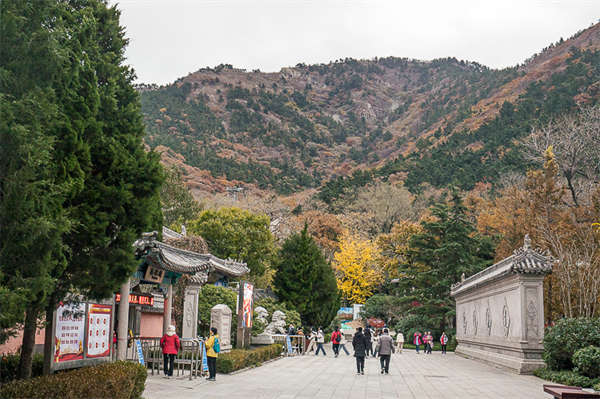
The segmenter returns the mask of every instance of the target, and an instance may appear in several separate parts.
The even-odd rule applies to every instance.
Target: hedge
[[[534,375],[540,378],[564,385],[581,387],[584,388],[589,388],[595,386],[600,386],[600,379],[592,379],[571,370],[554,371],[546,367],[533,370]]]
[[[120,361],[107,363],[64,372],[60,372],[51,376],[39,377],[26,381],[16,381],[0,386],[0,398],[29,398],[33,399],[42,398],[56,398],[65,399],[88,398],[136,399],[140,398],[145,388],[145,383],[147,376],[147,368],[137,363]]]
[[[581,349],[576,352],[573,357],[573,362],[577,367],[577,371],[582,374],[588,377],[592,378],[596,378],[600,377],[600,348],[592,346]]]
[[[17,379],[18,368],[20,363],[20,354],[2,354],[0,358],[0,383],[7,383]],[[43,354],[36,354],[33,356],[32,369],[32,377],[43,376]]]
[[[216,364],[217,372],[222,374],[226,374],[252,366],[259,366],[262,362],[276,358],[280,356],[283,350],[283,346],[279,343],[270,345],[250,350],[244,350],[234,349],[228,353],[221,353],[218,355]]]

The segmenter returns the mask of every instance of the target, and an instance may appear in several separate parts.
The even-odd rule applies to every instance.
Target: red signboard
[[[131,304],[135,304],[149,306],[153,306],[154,304],[154,297],[152,296],[143,295],[135,294],[130,294],[129,297],[129,303]],[[116,294],[116,302],[120,302],[121,296],[120,294]]]
[[[385,322],[383,320],[374,318],[369,318],[368,320],[368,324],[373,327],[378,328],[382,328],[385,326]]]
[[[88,319],[88,339],[87,358],[104,357],[109,356],[110,350],[110,344],[112,339],[111,324],[111,320],[112,306],[108,305],[90,304]]]
[[[83,359],[83,346],[85,323],[85,304],[65,304],[61,303],[57,310],[55,334],[54,362],[63,362]]]

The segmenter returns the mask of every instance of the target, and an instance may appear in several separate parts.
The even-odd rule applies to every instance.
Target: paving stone
[[[311,355],[285,358],[233,375],[217,375],[217,382],[210,382],[199,377],[190,381],[187,376],[168,380],[161,375],[148,376],[144,398],[150,399],[179,398],[183,399],[202,398],[256,398],[265,399],[276,398],[289,399],[314,398],[357,399],[361,398],[466,399],[472,398],[515,399],[529,398],[538,399],[552,399],[543,392],[542,385],[548,382],[533,376],[518,375],[449,353],[445,356],[435,352],[431,355],[418,354],[405,350],[402,355],[392,355],[389,375],[381,374],[379,359],[371,357],[365,360],[365,375],[356,375],[355,357],[343,355],[339,357]]]

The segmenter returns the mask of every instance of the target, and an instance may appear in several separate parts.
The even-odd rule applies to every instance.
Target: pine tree
[[[401,266],[401,274],[406,277],[399,280],[406,297],[404,301],[412,305],[412,313],[425,315],[439,324],[443,330],[446,322],[452,321],[455,315],[455,306],[450,294],[451,285],[460,281],[462,273],[469,276],[482,270],[493,262],[493,249],[490,242],[475,234],[476,230],[466,215],[466,208],[458,192],[454,190],[449,204],[443,203],[435,205],[430,209],[433,219],[422,221],[423,233],[414,235],[410,238],[409,261]]]
[[[285,240],[279,252],[279,260],[276,265],[276,271],[273,283],[274,288],[281,301],[291,304],[300,314],[304,325],[310,326],[327,325],[333,320],[340,305],[340,296],[333,270],[315,241],[308,233],[308,226],[306,222],[304,227],[300,234],[293,234]]]

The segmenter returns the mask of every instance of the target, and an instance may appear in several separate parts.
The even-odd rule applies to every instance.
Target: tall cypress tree
[[[285,240],[279,252],[279,260],[276,265],[276,271],[273,282],[275,291],[281,300],[292,305],[300,314],[304,325],[328,325],[333,320],[340,305],[340,295],[335,276],[333,270],[315,241],[308,233],[308,227],[306,223],[301,233],[292,235]]]
[[[463,273],[468,276],[480,271],[493,263],[493,249],[491,241],[477,235],[473,224],[468,220],[462,198],[457,190],[453,190],[450,202],[436,204],[430,209],[434,220],[420,222],[425,232],[411,236],[409,243],[408,262],[400,266],[400,272],[404,277],[400,279],[400,286],[405,295],[405,302],[411,306],[411,313],[424,315],[444,329],[446,323],[453,320],[455,316],[455,306],[450,294],[451,285],[459,281]]]
[[[3,307],[0,321],[3,331],[18,321],[25,321],[20,370],[20,378],[30,377],[32,355],[38,318],[43,310],[50,321],[57,302],[74,290],[94,300],[109,297],[137,268],[131,243],[144,231],[160,228],[162,219],[158,190],[163,179],[158,154],[145,152],[142,140],[144,132],[138,96],[132,85],[135,75],[129,67],[123,65],[126,40],[119,24],[119,11],[100,0],[25,0],[0,2],[0,24],[2,45],[0,49],[2,94],[0,204],[2,208],[0,290]]]

